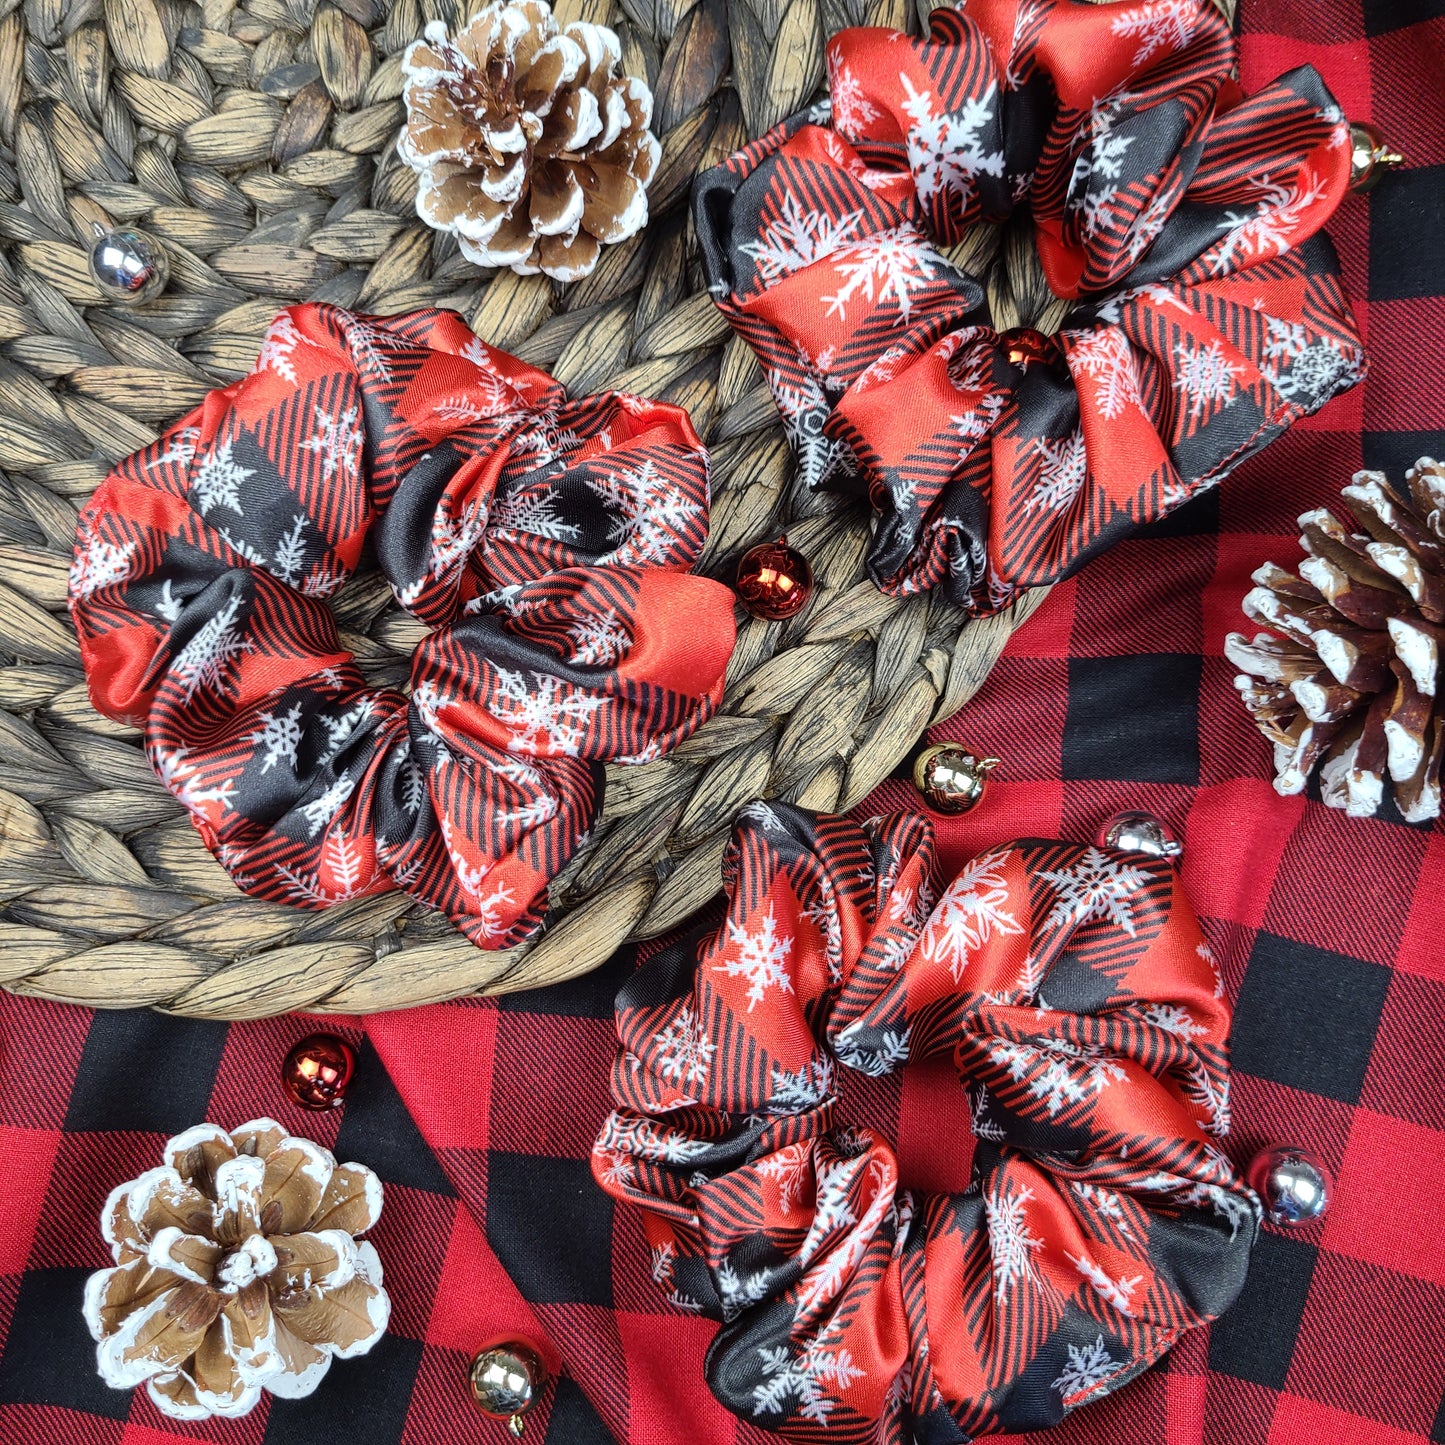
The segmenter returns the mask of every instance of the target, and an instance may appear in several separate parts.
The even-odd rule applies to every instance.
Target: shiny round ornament
[[[96,285],[108,299],[124,304],[140,304],[154,299],[166,286],[170,273],[169,257],[161,243],[144,230],[125,228],[107,231],[96,225],[96,236],[89,255],[89,272]]]
[[[1367,122],[1352,122],[1350,126],[1351,160],[1350,189],[1358,193],[1368,192],[1377,183],[1385,171],[1403,164],[1404,157],[1391,148],[1378,128]]]
[[[1001,334],[1000,340],[1010,363],[1026,370],[1030,365],[1051,363],[1058,355],[1057,344],[1053,338],[1033,328],[1015,328]]]
[[[934,811],[948,815],[959,815],[969,812],[983,800],[989,773],[1001,763],[999,758],[977,755],[961,744],[943,743],[928,747],[918,758],[914,766],[913,779],[927,806]]]
[[[787,544],[786,536],[774,542],[761,543],[747,551],[739,561],[734,590],[751,616],[770,621],[782,621],[796,616],[806,604],[813,588],[813,573],[806,558]]]
[[[337,1108],[343,1103],[355,1072],[356,1056],[353,1047],[344,1039],[330,1033],[316,1033],[303,1038],[288,1053],[282,1065],[281,1078],[284,1091],[292,1102],[303,1109],[321,1111]]]
[[[505,1420],[511,1433],[519,1438],[523,1433],[525,1416],[541,1398],[548,1381],[548,1370],[538,1350],[526,1340],[502,1340],[484,1347],[473,1359],[469,1372],[469,1383],[474,1400],[483,1413],[493,1418]]]
[[[1158,858],[1175,859],[1183,853],[1183,845],[1160,819],[1142,811],[1125,811],[1117,814],[1106,823],[1100,833],[1100,841],[1104,847],[1126,851],[1142,853]]]
[[[1320,1218],[1327,1211],[1331,1186],[1328,1174],[1316,1156],[1306,1149],[1290,1145],[1278,1145],[1261,1150],[1249,1163],[1246,1180],[1263,1201],[1267,1217],[1273,1224],[1291,1227],[1305,1224]]]

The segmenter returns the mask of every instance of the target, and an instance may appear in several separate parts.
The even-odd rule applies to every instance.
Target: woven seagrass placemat
[[[599,965],[625,938],[652,935],[680,921],[715,892],[726,827],[739,804],[769,794],[829,809],[854,805],[894,768],[929,723],[955,712],[980,685],[1012,630],[1043,598],[1036,593],[1002,616],[970,623],[938,597],[886,598],[863,575],[869,517],[855,502],[802,492],[763,377],[704,292],[685,206],[691,177],[808,101],[822,84],[824,37],[846,24],[909,24],[904,0],[561,0],[558,19],[609,23],[621,34],[626,66],[652,83],[663,152],[646,233],[607,251],[593,275],[564,290],[542,278],[480,272],[414,217],[414,180],[393,149],[402,116],[400,53],[430,19],[459,20],[449,0],[25,0],[10,0],[0,21],[0,906],[0,984],[15,991],[104,1007],[151,1004],[190,1015],[239,1019],[298,1009],[364,1012],[550,983]],[[529,946],[483,953],[400,892],[360,899],[316,913],[250,899],[236,890],[147,765],[136,733],[91,709],[64,600],[76,511],[113,463],[251,364],[277,307],[304,298],[385,314],[431,304],[456,308],[482,337],[550,370],[574,392],[620,387],[686,405],[714,452],[714,515],[703,570],[725,579],[745,546],[781,531],[812,560],[818,586],[807,611],[786,624],[743,623],[722,712],[672,756],[647,766],[609,769],[605,808],[588,846],[554,886],[555,922]],[[987,274],[997,325],[1056,325],[1063,308],[1044,285],[1024,222],[974,232],[959,258]],[[86,273],[86,251],[94,224],[139,223],[166,242],[174,278],[161,298],[133,311],[107,304]],[[420,630],[375,574],[360,576],[335,599],[344,641],[375,680],[400,686]]]

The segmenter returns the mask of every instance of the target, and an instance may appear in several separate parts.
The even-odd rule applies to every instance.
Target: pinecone
[[[1301,544],[1308,555],[1297,576],[1270,563],[1253,573],[1257,586],[1244,597],[1243,611],[1271,632],[1248,640],[1238,632],[1225,639],[1225,655],[1244,672],[1234,680],[1263,734],[1275,744],[1276,790],[1286,795],[1302,792],[1312,771],[1318,767],[1323,801],[1354,816],[1372,816],[1382,803],[1387,772],[1399,812],[1411,823],[1440,815],[1442,751],[1445,747],[1445,709],[1439,685],[1445,618],[1445,466],[1425,457],[1408,471],[1403,495],[1380,472],[1360,471],[1341,494],[1360,531],[1351,531],[1326,509],[1301,515]]]
[[[661,152],[650,130],[653,97],[645,82],[621,72],[619,38],[607,27],[577,22],[560,31],[545,0],[520,0],[483,9],[453,38],[441,21],[431,22],[403,58],[407,120],[397,151],[418,173],[417,213],[429,226],[456,234],[463,254],[474,263],[573,281],[593,270],[602,245],[623,241],[645,226],[648,216],[646,189]]]
[[[164,1164],[115,1189],[108,1199],[100,1221],[117,1266],[91,1275],[85,1294],[85,1317],[98,1344],[99,1373],[116,1389],[147,1383],[152,1400],[167,1415],[183,1419],[245,1415],[258,1401],[263,1387],[286,1399],[308,1395],[326,1373],[332,1357],[350,1358],[368,1351],[385,1330],[390,1309],[375,1248],[352,1237],[377,1223],[383,1192],[374,1173],[356,1164],[337,1165],[330,1153],[309,1141],[291,1137],[272,1119],[258,1119],[229,1133],[213,1124],[200,1125],[167,1142]]]

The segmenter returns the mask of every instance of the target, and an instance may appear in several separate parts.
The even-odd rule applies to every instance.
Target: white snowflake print
[[[858,1036],[863,1025],[859,1022],[851,1025],[840,1033],[835,1040],[835,1051],[839,1060],[852,1069],[869,1077],[881,1077],[890,1073],[908,1060],[911,1028],[904,1028],[901,1032],[893,1029],[884,1030],[877,1038],[876,1045],[864,1046]]]
[[[351,405],[334,416],[317,404],[314,408],[314,424],[316,429],[308,439],[300,443],[299,449],[316,453],[321,460],[323,480],[330,481],[339,469],[343,476],[353,476],[358,465],[365,436],[358,423],[359,407]]]
[[[867,125],[879,117],[879,111],[866,96],[856,75],[846,63],[838,63],[830,75],[830,88],[833,118],[837,129],[852,139],[865,133]]]
[[[818,1106],[832,1095],[834,1081],[833,1064],[831,1058],[824,1056],[806,1064],[796,1072],[773,1068],[770,1081],[772,1091],[767,1102],[769,1113],[776,1116],[803,1114]],[[790,978],[786,990],[791,991]]]
[[[675,1279],[675,1247],[670,1240],[651,1249],[650,1254],[652,1276],[655,1282],[667,1292],[667,1299],[675,1308],[692,1313],[701,1313],[702,1304],[677,1290]]]
[[[893,1165],[873,1156],[859,1155],[828,1159],[820,1155],[815,1160],[815,1198],[813,1216],[796,1258],[805,1267],[795,1313],[799,1322],[836,1298],[858,1268],[881,1223],[894,1208],[895,1191],[889,1176]],[[856,1191],[864,1212],[860,1218],[852,1199],[861,1176],[867,1179]]]
[[[1083,235],[1089,239],[1107,228],[1111,219],[1110,209],[1118,194],[1117,186],[1101,186],[1097,182],[1121,179],[1125,159],[1135,137],[1116,134],[1113,129],[1124,106],[1134,98],[1122,93],[1092,108],[1088,120],[1089,139],[1085,148],[1076,159],[1069,187],[1068,202],[1071,209],[1083,211]]]
[[[112,544],[93,534],[89,534],[84,548],[76,551],[69,569],[69,591],[74,596],[86,599],[102,588],[122,583],[129,578],[135,549],[135,543]]]
[[[170,463],[188,464],[194,457],[200,435],[200,429],[196,427],[183,427],[177,429],[171,436],[164,451],[144,464],[147,470],[154,466]]]
[[[630,635],[614,609],[608,608],[605,612],[588,614],[569,628],[569,635],[574,645],[573,661],[577,664],[611,667],[626,655],[631,645]]]
[[[491,711],[508,731],[512,750],[539,756],[578,756],[593,715],[609,701],[604,697],[593,697],[549,674],[532,671],[530,686],[523,674],[498,667],[494,671],[499,684],[491,702]]]
[[[317,564],[303,581],[301,589],[303,595],[323,599],[329,597],[343,585],[346,579],[346,573],[338,568],[334,569],[326,564]]]
[[[1081,491],[1087,478],[1088,466],[1086,449],[1082,430],[1076,430],[1065,438],[1036,437],[1033,444],[1041,459],[1040,470],[1031,492],[1024,502],[1024,512],[1029,515],[1039,508],[1060,513],[1067,509]]]
[[[1167,55],[1181,51],[1189,44],[1193,34],[1193,20],[1198,7],[1193,0],[1152,0],[1136,9],[1116,16],[1111,23],[1111,31],[1114,35],[1139,42],[1131,65],[1140,67],[1157,55]]]
[[[1114,1279],[1086,1254],[1066,1256],[1080,1274],[1102,1298],[1122,1314],[1132,1317],[1135,1309],[1132,1294],[1143,1280],[1143,1275],[1125,1278]]]
[[[793,192],[784,195],[779,214],[763,224],[758,240],[742,244],[739,249],[754,261],[760,278],[766,282],[776,281],[831,254],[852,239],[863,211],[853,210],[836,219],[813,207],[805,208]]]
[[[354,317],[347,333],[348,344],[359,369],[369,367],[374,370],[380,379],[389,381],[392,376],[392,363],[386,352],[410,349],[411,343],[389,331],[374,327]]]
[[[1204,1128],[1208,1133],[1218,1136],[1228,1135],[1231,1126],[1230,1085],[1229,1077],[1212,1074],[1200,1061],[1190,1064],[1184,1093],[1200,1110],[1204,1117]]]
[[[732,1320],[746,1309],[767,1297],[771,1287],[771,1277],[769,1271],[765,1269],[754,1272],[745,1277],[740,1276],[729,1259],[724,1259],[719,1265],[714,1276],[725,1320]]]
[[[1101,1219],[1108,1221],[1121,1237],[1131,1239],[1136,1238],[1123,1211],[1119,1195],[1102,1187],[1084,1182],[1074,1181],[1071,1185],[1072,1192]]]
[[[791,446],[797,456],[800,467],[812,486],[832,471],[844,452],[843,444],[826,436],[823,429],[831,410],[831,404],[822,379],[816,374],[814,361],[803,352],[801,359],[805,365],[795,386],[777,368],[770,368],[765,375]]]
[[[652,1120],[642,1116],[624,1115],[614,1112],[605,1123],[593,1152],[601,1155],[615,1154],[672,1165],[686,1165],[708,1151],[707,1141],[693,1138],[675,1129],[662,1129]]]
[[[321,882],[321,868],[310,875],[277,862],[276,873],[287,883],[287,890],[298,903],[308,901],[323,905],[346,901],[356,896],[362,881],[361,874],[363,860],[354,843],[341,828],[329,831],[322,849],[322,866],[336,882],[329,887]]]
[[[621,468],[602,477],[587,475],[585,484],[614,512],[609,521],[609,540],[617,544],[614,550],[597,558],[596,565],[648,566],[664,564],[686,546],[688,535],[703,514],[705,504],[694,500],[649,458],[634,468]]]
[[[289,530],[282,537],[274,550],[271,568],[277,577],[288,586],[294,585],[305,565],[306,546],[303,535],[308,521],[303,513],[297,513]]]
[[[1016,1286],[1024,1282],[1037,1282],[1037,1277],[1033,1256],[1043,1246],[1044,1240],[1033,1233],[1029,1225],[1026,1206],[1035,1197],[1029,1187],[1018,1188],[1009,1180],[1003,1192],[990,1194],[984,1198],[996,1299],[1000,1305],[1005,1303]]]
[[[1093,1345],[1082,1346],[1067,1345],[1068,1362],[1051,1384],[1058,1390],[1065,1401],[1082,1393],[1091,1392],[1121,1370],[1126,1362],[1115,1361],[1105,1346],[1101,1332]]]
[[[915,228],[905,225],[880,232],[834,251],[829,261],[841,284],[834,293],[822,295],[830,316],[846,316],[850,302],[860,293],[870,305],[881,306],[891,299],[898,308],[897,325],[910,321],[913,295],[931,283],[948,263],[933,249]]]
[[[338,716],[333,718],[324,716],[320,719],[328,734],[327,741],[326,758],[334,757],[345,744],[349,742],[363,725],[371,720],[375,712],[375,705],[371,698],[363,696]]]
[[[536,413],[528,418],[528,424],[512,438],[513,454],[529,456],[537,467],[550,464],[572,453],[581,445],[581,438],[575,429],[559,427],[556,411],[550,410]],[[603,432],[599,438],[605,446],[609,445],[607,434]],[[626,400],[619,396],[619,404],[626,408]]]
[[[1148,883],[1148,875],[1136,867],[1112,857],[1091,845],[1075,864],[1052,870],[1039,870],[1039,877],[1055,886],[1058,896],[1044,925],[1046,929],[1084,923],[1097,919],[1110,922],[1132,938],[1137,935],[1130,895]]]
[[[240,599],[234,596],[206,621],[176,657],[171,667],[172,674],[183,690],[185,701],[190,702],[201,689],[208,689],[219,695],[224,691],[227,675],[234,660],[253,649],[253,644],[244,635],[237,622]]]
[[[1214,982],[1213,996],[1217,999],[1224,997],[1224,981],[1223,974],[1216,957],[1208,942],[1202,940],[1196,947],[1196,953],[1210,968]]]
[[[576,541],[580,535],[580,527],[567,522],[557,513],[555,495],[548,485],[518,488],[499,497],[492,508],[491,525],[495,531],[522,532],[556,541]]]
[[[1078,1044],[1059,1039],[1043,1039],[1036,1044],[1008,1041],[995,1042],[989,1054],[994,1063],[1007,1069],[1014,1082],[1028,1081],[1028,1094],[1043,1102],[1051,1119],[1067,1104],[1081,1104],[1096,1096],[1112,1083],[1126,1079],[1126,1071],[1119,1062],[1096,1046]]]
[[[700,1085],[706,1083],[710,1065],[715,1049],[701,1020],[690,1006],[685,1005],[663,1031],[654,1034],[653,1041],[658,1050],[657,1059],[658,1071],[665,1080],[674,1084]]]
[[[1221,341],[1217,337],[1205,345],[1195,343],[1187,339],[1181,340],[1175,347],[1176,374],[1172,385],[1189,404],[1189,416],[1192,421],[1198,421],[1216,407],[1228,407],[1236,400],[1236,379],[1244,369],[1242,364],[1232,363],[1226,358]]]
[[[840,1394],[866,1373],[853,1363],[851,1352],[836,1342],[841,1322],[835,1319],[819,1333],[809,1338],[797,1354],[789,1346],[759,1347],[762,1372],[767,1378],[753,1390],[753,1408],[758,1415],[787,1415],[794,1404],[802,1418],[824,1427],[836,1403],[825,1390]]]
[[[1328,188],[1324,176],[1305,166],[1300,173],[1300,183],[1272,181],[1267,173],[1249,179],[1264,192],[1256,211],[1246,214],[1230,210],[1218,224],[1219,228],[1228,232],[1211,263],[1213,274],[1222,274],[1237,265],[1271,258],[1288,251],[1305,212],[1325,194]]]
[[[788,968],[793,946],[793,937],[779,932],[772,901],[753,931],[727,919],[728,942],[738,947],[738,956],[712,965],[714,971],[723,972],[730,977],[742,977],[748,980],[749,1013],[764,999],[769,989],[776,987],[780,992],[794,993],[793,980]]]
[[[1263,362],[1259,368],[1284,399],[1296,401],[1307,407],[1316,407],[1335,393],[1345,379],[1358,380],[1363,372],[1358,359],[1347,357],[1330,337],[1312,337],[1304,324],[1287,322],[1272,316],[1265,316],[1266,336]]]
[[[758,1162],[755,1167],[760,1176],[771,1181],[777,1189],[779,1211],[786,1216],[791,1214],[793,1205],[801,1199],[804,1188],[812,1176],[811,1164],[812,1146],[806,1143],[795,1143],[786,1146]]]
[[[1156,1001],[1143,1011],[1142,1017],[1145,1022],[1180,1037],[1187,1042],[1209,1032],[1206,1027],[1196,1024],[1187,1010],[1176,1005]]]
[[[998,851],[971,860],[941,895],[918,942],[918,950],[928,963],[947,965],[955,986],[960,983],[971,954],[982,948],[992,937],[1022,934],[1022,925],[1009,906],[1009,892],[1003,871],[1008,855]]]
[[[457,845],[454,831],[448,818],[442,816],[441,829],[444,843],[454,874],[472,906],[469,916],[474,917],[487,941],[501,939],[509,923],[504,920],[502,910],[516,901],[513,891],[503,883],[489,890],[484,889],[484,883],[495,864],[485,859],[473,864]]]
[[[268,330],[253,367],[255,373],[269,370],[294,385],[298,380],[294,362],[295,351],[299,345],[311,346],[315,344],[301,334],[289,312],[283,311],[275,319]]]
[[[324,826],[329,825],[355,789],[355,781],[350,775],[343,775],[330,784],[319,796],[302,806],[301,810],[306,819],[312,839]]]
[[[1062,334],[1068,343],[1068,362],[1071,370],[1084,373],[1095,382],[1094,399],[1105,420],[1115,420],[1131,407],[1144,410],[1132,349],[1122,332],[1110,327],[1081,331],[1068,331]]]
[[[235,439],[229,439],[210,450],[197,464],[191,477],[189,489],[190,496],[203,514],[218,506],[223,506],[239,515],[243,514],[240,489],[243,482],[254,474],[254,469],[243,467],[231,458]]]
[[[976,178],[982,174],[1002,178],[1005,158],[1001,150],[986,151],[981,133],[996,117],[999,92],[995,83],[981,96],[966,96],[962,112],[934,114],[934,97],[928,90],[917,91],[905,73],[898,77],[907,95],[902,105],[910,121],[906,139],[909,163],[920,197],[927,203],[946,191],[956,199],[955,214],[959,214],[976,192]]]
[[[161,596],[154,606],[155,613],[166,621],[173,624],[179,619],[182,608],[182,600],[174,595],[172,581],[168,579],[163,583]]]
[[[972,1132],[976,1138],[989,1140],[995,1142],[1002,1142],[1006,1137],[1005,1131],[988,1116],[989,1093],[981,1084],[972,1098],[970,1123]]]
[[[183,747],[171,749],[152,745],[147,751],[153,767],[163,785],[192,813],[204,813],[208,804],[218,804],[222,813],[230,807],[235,785],[233,780],[227,779],[214,788],[200,788],[196,765],[190,761],[190,749]]]
[[[297,760],[297,748],[302,735],[299,719],[302,711],[301,703],[278,715],[269,709],[258,713],[260,728],[248,735],[248,740],[257,747],[266,749],[261,769],[263,775],[279,762],[287,762],[294,768]]]

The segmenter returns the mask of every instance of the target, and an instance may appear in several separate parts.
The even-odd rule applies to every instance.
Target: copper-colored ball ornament
[[[937,813],[959,815],[969,812],[982,801],[990,773],[1001,763],[997,757],[977,755],[961,744],[943,743],[928,747],[918,758],[914,766],[913,780],[928,807]]]
[[[1158,858],[1175,859],[1183,853],[1183,845],[1160,819],[1142,811],[1124,811],[1113,816],[1100,830],[1100,843],[1108,848],[1141,853]]]
[[[305,1110],[322,1111],[339,1107],[344,1101],[355,1071],[356,1061],[355,1049],[344,1039],[330,1033],[316,1033],[303,1038],[288,1053],[282,1065],[281,1078],[283,1088],[290,1101]]]
[[[1290,1145],[1277,1145],[1263,1150],[1254,1156],[1247,1169],[1247,1181],[1263,1202],[1267,1218],[1276,1225],[1291,1227],[1307,1224],[1323,1216],[1328,1207],[1331,1187],[1328,1173],[1315,1155],[1303,1148]]]
[[[788,544],[785,536],[776,541],[759,544],[745,553],[738,565],[734,590],[751,616],[769,621],[782,621],[796,616],[806,604],[813,588],[813,572],[806,558]]]
[[[1033,328],[1016,328],[1000,334],[1000,341],[1010,362],[1026,369],[1032,364],[1051,363],[1057,356],[1057,344],[1053,338]]]
[[[469,1370],[469,1383],[474,1400],[483,1413],[490,1417],[506,1421],[511,1434],[521,1438],[524,1428],[524,1417],[539,1401],[547,1385],[549,1373],[539,1351],[526,1340],[501,1340],[486,1346],[474,1357]]]
[[[1403,163],[1404,157],[1390,147],[1380,130],[1369,122],[1352,122],[1350,126],[1351,158],[1350,189],[1358,193],[1366,192],[1376,184],[1384,172]]]
[[[107,231],[96,223],[93,227],[95,237],[88,258],[88,267],[92,280],[108,300],[131,305],[139,305],[152,299],[163,291],[170,277],[169,257],[163,245],[147,232],[136,228],[123,228]]]

